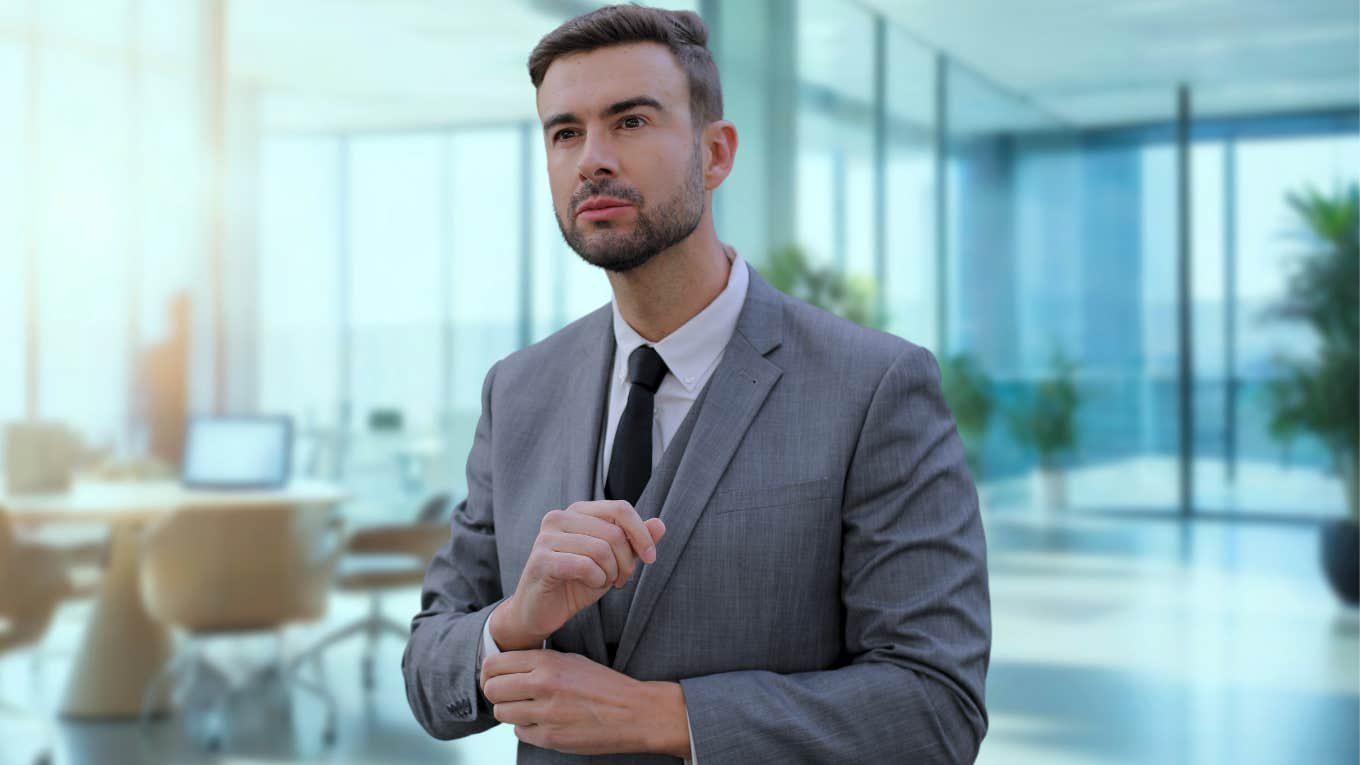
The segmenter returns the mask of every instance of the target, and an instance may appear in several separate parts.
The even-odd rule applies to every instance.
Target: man
[[[975,493],[931,354],[906,341],[843,321],[775,291],[716,237],[711,194],[730,173],[737,145],[736,128],[722,118],[721,90],[697,15],[617,5],[572,20],[543,38],[530,58],[556,216],[565,239],[583,259],[605,270],[614,293],[611,304],[495,364],[485,378],[480,419],[467,467],[469,495],[455,510],[451,538],[431,563],[403,665],[409,701],[420,724],[440,739],[469,735],[501,722],[515,725],[521,762],[872,762],[972,762],[987,725],[983,688],[991,641],[985,546]]]
[[[169,329],[165,339],[149,348],[141,354],[136,370],[137,382],[134,388],[132,407],[139,425],[145,429],[148,454],[176,471],[183,465],[186,426],[188,418],[188,371],[191,340],[192,300],[187,290],[181,290],[172,297],[167,312]]]

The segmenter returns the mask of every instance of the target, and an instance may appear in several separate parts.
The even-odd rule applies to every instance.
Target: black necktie
[[[609,499],[622,499],[636,505],[650,477],[652,461],[654,394],[668,371],[666,365],[654,348],[644,345],[632,351],[628,361],[628,380],[631,384],[626,405],[616,428],[604,496]]]

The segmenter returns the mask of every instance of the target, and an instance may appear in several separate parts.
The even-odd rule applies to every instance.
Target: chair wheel
[[[324,746],[329,747],[334,746],[337,740],[337,734],[335,728],[327,726],[322,733],[322,742]]]
[[[53,765],[54,760],[52,754],[49,752],[42,752],[36,756],[33,762],[33,765]]]
[[[206,737],[203,743],[203,746],[206,751],[216,753],[222,751],[223,742],[221,736],[216,734]]]

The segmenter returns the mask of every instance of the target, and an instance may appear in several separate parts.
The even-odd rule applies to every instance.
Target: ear
[[[732,170],[738,143],[736,128],[732,122],[725,120],[718,120],[708,124],[703,131],[700,145],[704,158],[704,178],[706,191],[711,191],[719,187]]]

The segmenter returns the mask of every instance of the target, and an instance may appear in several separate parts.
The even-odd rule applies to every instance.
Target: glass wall
[[[289,413],[303,423],[302,464],[320,476],[343,479],[360,495],[359,506],[395,512],[434,488],[462,489],[462,472],[454,472],[449,461],[465,459],[480,408],[481,379],[492,363],[520,345],[525,305],[519,294],[526,275],[520,258],[527,235],[522,195],[526,131],[516,125],[500,128],[325,136],[266,137],[263,164],[261,247],[266,267],[259,270],[265,346],[259,372],[263,406]]]
[[[875,178],[875,33],[873,16],[852,1],[804,2],[798,5],[798,105],[797,226],[796,239],[813,263],[831,263],[844,272],[870,276],[875,275]]]
[[[937,289],[939,275],[936,224],[937,213],[936,140],[937,61],[935,53],[892,25],[882,24],[883,102],[880,106],[884,129],[884,218],[882,225],[886,241],[880,281],[884,302],[883,317],[887,330],[928,348],[940,349]]]
[[[83,434],[90,445],[117,452],[137,452],[144,442],[145,407],[137,401],[136,382],[147,373],[146,354],[169,334],[168,315],[172,299],[204,276],[203,261],[196,257],[203,234],[198,188],[203,153],[198,116],[200,90],[197,80],[198,5],[174,2],[92,3],[54,2],[7,4],[0,18],[0,91],[6,95],[0,114],[0,299],[5,315],[0,335],[0,419],[39,418],[65,422]],[[36,357],[28,359],[28,338],[36,339]]]
[[[881,326],[932,349],[938,345],[936,285],[938,254],[935,249],[936,185],[934,160],[936,81],[936,60],[933,51],[860,6],[850,2],[805,2],[798,4],[797,35],[798,63],[796,241],[813,263],[874,286]]]
[[[1194,152],[1194,209],[1196,425],[1195,504],[1198,509],[1282,516],[1332,514],[1344,508],[1343,489],[1333,456],[1316,436],[1306,432],[1289,441],[1271,435],[1272,383],[1285,378],[1289,363],[1316,359],[1320,337],[1305,322],[1280,320],[1273,312],[1289,297],[1290,279],[1301,259],[1322,247],[1288,199],[1312,191],[1334,198],[1360,180],[1360,143],[1353,118],[1317,117],[1213,122],[1199,126]]]
[[[25,373],[27,291],[26,287],[27,243],[30,216],[25,191],[30,182],[26,146],[29,139],[28,126],[22,118],[0,119],[0,167],[11,168],[10,172],[0,173],[0,371],[0,421],[19,418],[24,414],[26,388]],[[0,93],[24,93],[28,68],[26,59],[27,47],[16,40],[0,37]]]
[[[340,263],[344,161],[344,144],[340,139],[282,138],[266,139],[261,150],[260,229],[260,258],[265,265],[259,277],[260,343],[259,375],[260,405],[263,410],[292,413],[305,440],[323,438],[319,429],[335,429],[348,377],[341,373],[340,331],[344,301]],[[303,468],[321,475],[334,475],[333,455],[316,453],[316,444],[310,444],[307,460],[326,458],[327,464]]]
[[[1089,136],[965,69],[950,65],[947,80],[948,262],[946,360],[984,374],[983,396],[991,406],[973,467],[984,480],[994,505],[1036,504],[1083,509],[1139,508],[1170,512],[1176,507],[1175,217],[1171,155],[1133,142]]]
[[[1079,509],[1176,513],[1180,507],[1178,156],[1172,120],[1126,129],[1081,130],[1057,124],[1033,105],[996,88],[970,72],[951,66],[948,75],[947,357],[972,361],[987,375],[992,413],[975,464],[997,504],[1052,504]],[[1311,246],[1285,199],[1288,193],[1311,187],[1335,194],[1357,180],[1359,146],[1353,113],[1312,117],[1197,121],[1189,159],[1189,196],[1192,379],[1193,509],[1202,512],[1245,512],[1297,517],[1342,514],[1346,503],[1329,453],[1307,433],[1287,448],[1269,434],[1269,385],[1284,373],[1284,358],[1307,358],[1317,339],[1306,326],[1269,320],[1267,313],[1285,294],[1290,258]],[[1034,428],[1061,427],[1063,416],[1045,408],[1045,394],[1066,385],[1076,399],[1066,410],[1072,436],[1044,439]]]

